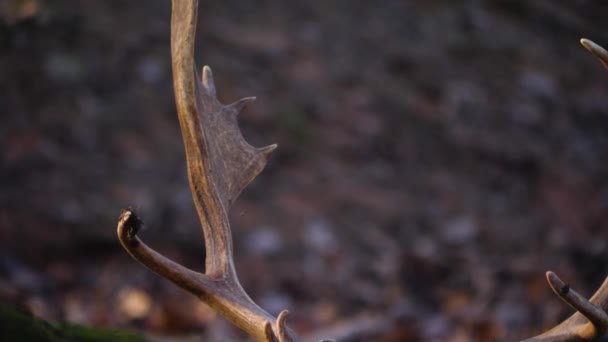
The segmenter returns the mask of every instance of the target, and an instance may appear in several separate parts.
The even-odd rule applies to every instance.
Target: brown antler
[[[608,52],[604,48],[599,45],[588,39],[583,38],[579,41],[585,48],[600,60],[600,61],[607,70],[608,68]]]
[[[270,154],[277,146],[271,145],[260,149],[252,147],[244,140],[238,127],[236,118],[241,109],[254,98],[244,98],[228,106],[220,104],[216,97],[211,68],[204,66],[200,80],[193,59],[195,32],[197,18],[198,0],[172,0],[171,40],[174,86],[178,115],[186,152],[189,181],[195,204],[203,228],[206,250],[205,273],[196,272],[172,261],[148,247],[136,236],[143,223],[130,208],[122,211],[118,224],[117,233],[124,248],[137,260],[154,272],[170,280],[198,297],[230,321],[260,341],[271,342],[287,342],[296,340],[295,334],[286,326],[287,311],[282,311],[276,319],[256,305],[242,288],[238,280],[233,262],[231,233],[227,214],[231,205],[241,192],[263,169]],[[589,341],[597,339],[608,331],[608,278],[589,301],[575,292],[552,272],[547,272],[547,279],[554,292],[577,312],[552,329],[527,341]],[[597,57],[608,70],[608,52],[600,46],[587,39],[581,39],[581,44]]]
[[[286,325],[287,310],[282,312],[277,319],[262,309],[248,296],[239,283],[233,262],[231,232],[227,215],[229,208],[240,193],[263,169],[271,152],[275,149],[277,145],[271,145],[261,149],[250,146],[244,139],[237,124],[237,116],[240,110],[254,98],[244,98],[228,106],[220,104],[216,97],[211,69],[205,65],[200,79],[193,59],[198,0],[172,0],[171,44],[174,86],[178,115],[186,152],[189,181],[195,205],[203,228],[206,250],[205,273],[195,272],[166,258],[143,243],[136,235],[142,223],[132,210],[124,210],[119,219],[117,231],[122,245],[133,257],[154,272],[164,277],[197,296],[235,325],[260,341],[286,342],[295,340],[295,335]]]
[[[577,312],[550,330],[540,335],[525,340],[525,342],[558,342],[591,341],[596,340],[603,336],[608,330],[608,315],[605,310],[608,310],[608,277],[592,297],[588,300],[573,290],[556,275],[550,271],[546,274],[550,286],[557,295]],[[599,59],[602,64],[608,69],[608,53],[605,49],[591,41],[583,38],[580,41],[583,46]]]
[[[550,271],[546,275],[549,283],[554,292],[565,302],[577,311],[577,312],[550,330],[540,335],[524,340],[524,342],[556,342],[593,341],[604,335],[608,328],[608,315],[605,310],[608,308],[608,277],[594,295],[588,300],[573,290],[556,275]]]

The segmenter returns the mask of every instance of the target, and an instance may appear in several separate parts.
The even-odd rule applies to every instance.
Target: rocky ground
[[[254,94],[259,99],[239,117],[245,136],[254,145],[280,144],[265,172],[243,193],[231,212],[237,268],[245,288],[259,304],[275,314],[288,307],[293,328],[303,335],[334,334],[357,340],[413,341],[417,340],[484,341],[525,337],[552,325],[572,312],[551,293],[543,274],[551,268],[582,294],[590,295],[608,274],[608,163],[608,72],[577,43],[582,36],[608,46],[608,4],[601,1],[481,1],[271,1],[200,2],[197,61],[213,66],[219,98],[226,103]],[[142,268],[121,249],[114,234],[120,208],[134,206],[147,225],[142,237],[161,252],[193,268],[203,269],[203,241],[187,182],[184,153],[173,98],[169,44],[170,1],[3,0],[0,9],[0,298],[27,308],[44,319],[141,330],[156,335],[225,341],[245,338],[193,297]]]

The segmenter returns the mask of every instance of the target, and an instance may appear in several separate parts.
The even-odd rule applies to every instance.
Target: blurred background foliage
[[[239,118],[246,138],[255,145],[280,144],[265,172],[246,190],[231,212],[237,268],[244,286],[257,302],[274,314],[288,307],[293,327],[302,334],[327,333],[329,328],[355,340],[444,340],[459,341],[509,339],[530,335],[570,314],[545,284],[544,271],[551,268],[587,296],[608,276],[608,163],[608,72],[577,43],[584,36],[606,46],[608,42],[608,2],[588,0],[565,1],[484,0],[338,1],[229,1],[200,3],[197,61],[213,66],[220,99],[226,103],[254,94],[258,99]],[[134,206],[147,225],[142,238],[167,255],[195,269],[203,268],[203,241],[187,183],[184,154],[173,100],[169,43],[170,1],[2,0],[0,12],[0,298],[48,320],[138,329],[157,335],[205,337],[209,340],[237,340],[245,338],[196,299],[139,266],[120,247],[115,236],[116,219],[122,207]]]

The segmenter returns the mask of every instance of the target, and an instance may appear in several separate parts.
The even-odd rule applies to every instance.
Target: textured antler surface
[[[602,337],[608,330],[608,315],[605,310],[608,310],[608,277],[592,297],[588,300],[573,290],[556,275],[549,271],[546,276],[550,286],[557,295],[577,312],[550,330],[540,335],[524,340],[527,342],[556,342],[593,341]],[[587,39],[581,39],[581,44],[595,56],[599,59],[602,64],[608,69],[608,52],[603,48],[597,44]]]
[[[217,99],[211,68],[204,66],[201,78],[198,74],[193,57],[198,4],[198,0],[172,0],[171,45],[174,85],[178,116],[186,152],[189,181],[195,205],[203,228],[206,250],[205,274],[188,269],[170,260],[149,248],[137,236],[141,222],[132,210],[124,210],[118,222],[118,236],[125,249],[137,260],[153,271],[177,284],[197,296],[234,324],[261,341],[293,341],[295,334],[286,327],[287,311],[283,311],[276,319],[254,303],[242,288],[238,280],[233,262],[231,233],[228,218],[228,209],[240,193],[263,169],[271,152],[275,149],[276,145],[256,149],[245,141],[237,124],[237,116],[241,109],[254,98],[244,98],[230,105],[222,105]]]

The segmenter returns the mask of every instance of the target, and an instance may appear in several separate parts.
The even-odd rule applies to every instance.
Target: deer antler
[[[263,169],[271,152],[275,149],[277,145],[271,145],[264,148],[254,148],[245,141],[237,125],[237,115],[254,97],[245,98],[226,106],[217,101],[211,69],[206,65],[202,70],[202,79],[198,75],[193,58],[198,6],[198,0],[172,0],[171,44],[174,86],[178,115],[186,152],[189,181],[195,205],[203,228],[206,250],[205,273],[195,272],[161,255],[142,242],[137,235],[143,223],[130,208],[122,211],[118,222],[117,233],[122,246],[137,260],[154,272],[168,279],[198,297],[235,325],[260,341],[267,342],[290,342],[296,340],[296,334],[286,326],[287,310],[282,311],[277,318],[264,311],[248,296],[239,283],[233,261],[231,233],[228,218],[228,210],[240,193]],[[547,272],[547,279],[554,292],[577,312],[549,331],[526,340],[530,342],[565,341],[590,341],[601,337],[608,329],[608,277],[589,301],[574,291],[552,272]],[[587,39],[581,39],[581,44],[597,57],[608,70],[608,52],[600,46]]]
[[[596,57],[597,57],[606,69],[608,69],[608,52],[604,48],[599,45],[588,39],[583,38],[579,41],[584,47]]]
[[[608,277],[592,297],[588,300],[573,290],[556,275],[549,270],[546,275],[549,284],[555,293],[565,302],[577,311],[577,312],[550,330],[540,335],[524,340],[524,342],[556,342],[593,341],[603,336],[608,330],[608,315],[606,311],[608,310]],[[602,64],[608,69],[608,52],[603,48],[590,40],[582,38],[580,41],[583,46],[595,56],[599,59]]]
[[[592,341],[601,337],[608,329],[608,315],[605,310],[608,308],[608,277],[594,295],[588,300],[573,290],[556,275],[550,271],[546,275],[549,284],[555,293],[565,302],[577,311],[577,312],[550,330],[540,335],[525,340],[522,342],[557,342]]]
[[[226,106],[217,101],[211,69],[206,65],[202,70],[202,78],[199,78],[193,58],[198,5],[198,0],[172,0],[171,43],[174,85],[178,116],[186,152],[189,181],[194,201],[203,229],[206,250],[205,273],[196,272],[172,261],[148,247],[136,236],[142,223],[131,209],[124,210],[119,218],[117,231],[119,239],[125,249],[137,260],[154,272],[168,279],[198,297],[231,322],[260,341],[275,342],[288,342],[296,339],[295,335],[286,325],[287,310],[281,312],[277,319],[262,309],[248,296],[239,283],[233,261],[231,232],[228,219],[228,210],[240,193],[263,169],[271,152],[275,149],[277,145],[271,145],[264,148],[254,148],[245,141],[237,124],[237,116],[241,109],[254,98],[245,98]]]

